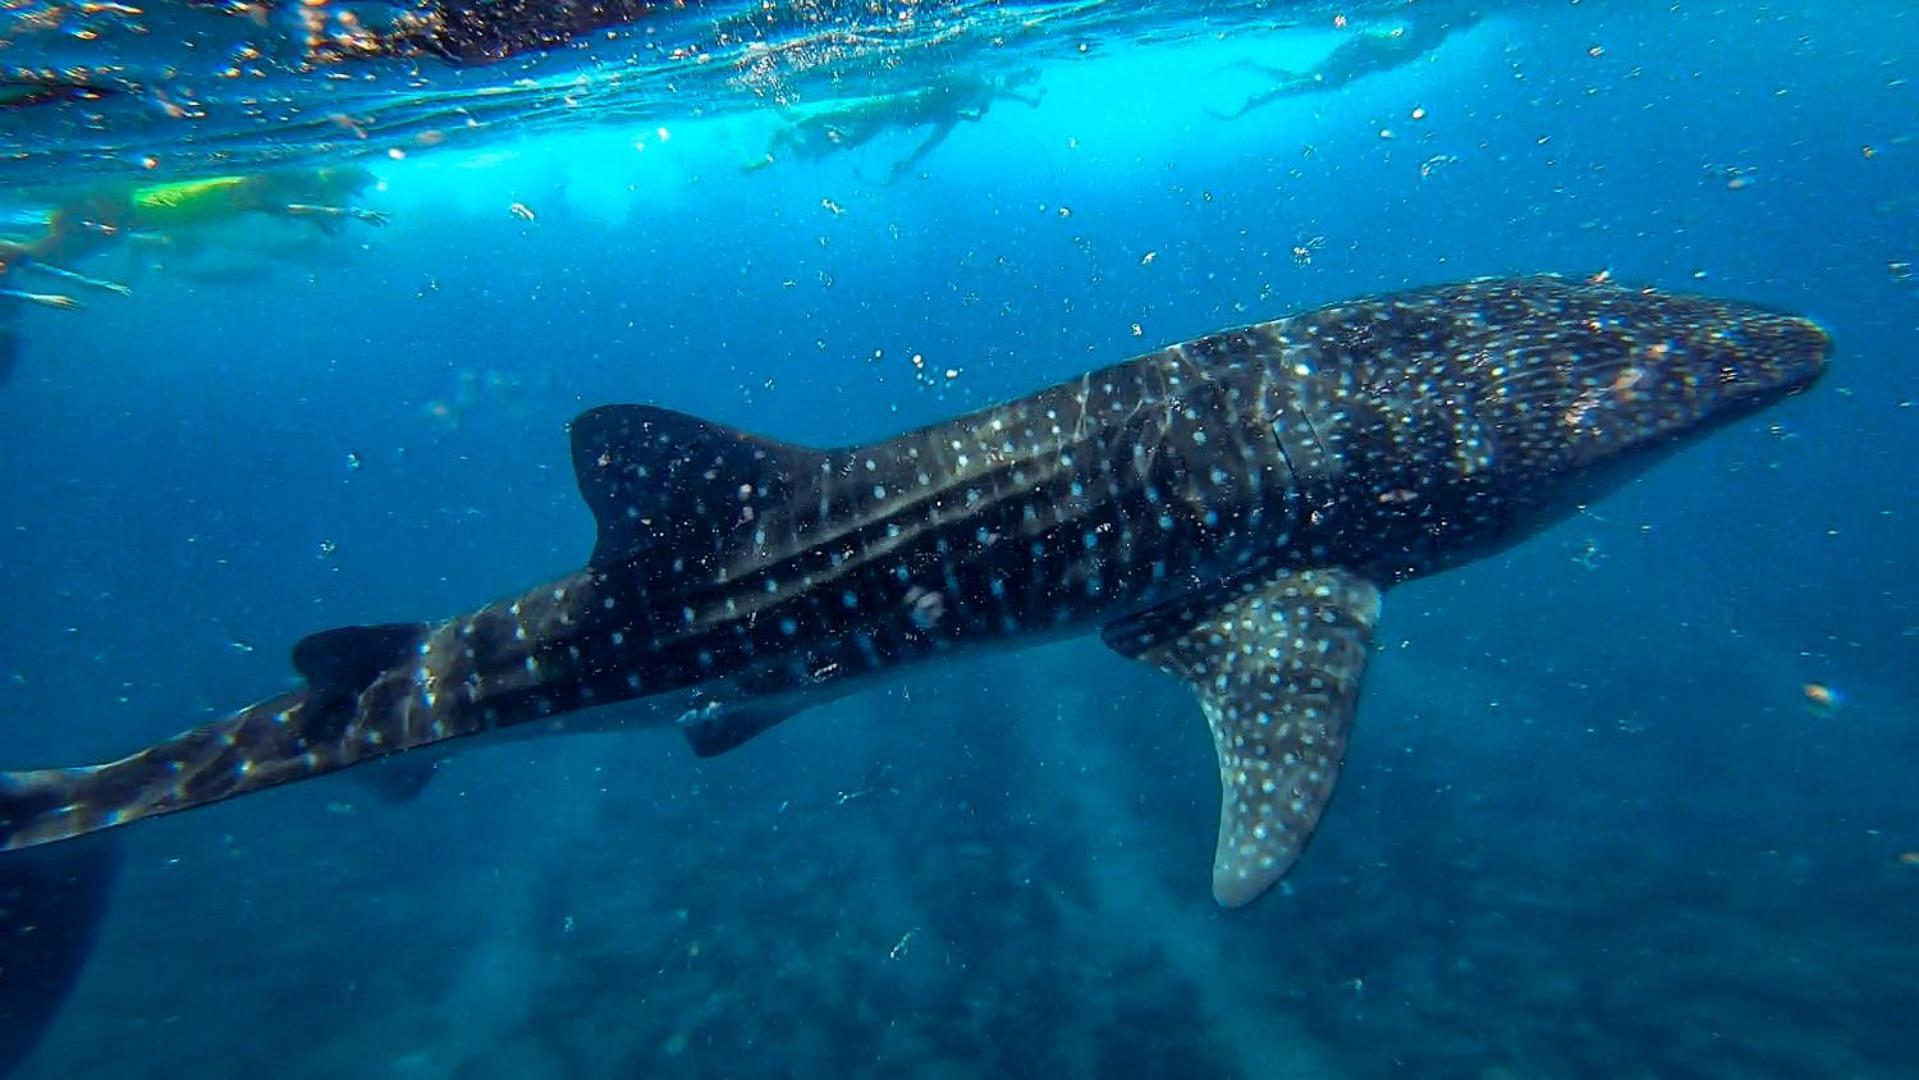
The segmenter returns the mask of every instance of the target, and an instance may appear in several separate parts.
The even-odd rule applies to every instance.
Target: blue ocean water
[[[1310,66],[1342,40],[1329,8],[1256,22],[1145,7],[1048,34],[1041,5],[951,15],[952,21],[1025,14],[1042,29],[943,62],[1037,72],[1038,107],[1002,100],[889,182],[924,130],[751,171],[782,116],[720,80],[444,150],[408,140],[310,151],[321,162],[370,149],[384,228],[243,221],[190,246],[121,245],[82,267],[133,289],[23,316],[20,369],[0,392],[0,743],[7,767],[106,760],[291,684],[286,648],[316,628],[453,614],[579,565],[593,537],[566,460],[565,422],[602,402],[648,401],[801,442],[836,444],[905,429],[1193,335],[1363,293],[1480,275],[1559,270],[1756,300],[1816,315],[1839,342],[1834,372],[1812,393],[1722,432],[1512,552],[1390,592],[1341,789],[1309,853],[1274,896],[1229,913],[1206,895],[1218,790],[1208,737],[1186,690],[1085,640],[955,664],[798,717],[731,755],[700,762],[663,731],[464,747],[413,804],[387,807],[342,775],[128,829],[128,866],[92,965],[25,1075],[446,1077],[803,1074],[1908,1076],[1919,1063],[1919,835],[1914,480],[1919,231],[1919,20],[1899,3],[1722,5],[1493,5],[1415,62],[1219,120],[1268,81],[1241,61]],[[924,63],[847,88],[863,95],[926,79]],[[39,167],[17,195],[29,214],[60,175]],[[1423,17],[1416,5],[1370,11],[1376,24]],[[1839,692],[1840,708],[1808,708],[1808,685]]]

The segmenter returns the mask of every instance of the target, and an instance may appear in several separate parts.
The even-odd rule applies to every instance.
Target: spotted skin
[[[0,774],[0,847],[26,847],[207,803],[477,733],[575,715],[634,698],[663,702],[700,754],[726,751],[788,715],[926,659],[1099,629],[1113,647],[1191,683],[1213,730],[1225,786],[1214,890],[1221,903],[1244,904],[1273,883],[1296,858],[1329,798],[1346,744],[1380,589],[1510,545],[1675,444],[1811,385],[1823,369],[1830,342],[1814,323],[1737,303],[1544,277],[1489,279],[1358,300],[1174,345],[1018,400],[870,445],[821,450],[784,444],[651,406],[610,406],[584,413],[572,426],[574,469],[601,528],[590,563],[561,579],[445,623],[329,630],[295,649],[307,686],[105,766]]]
[[[1343,759],[1370,640],[1379,610],[1379,589],[1370,582],[1339,569],[1283,572],[1242,596],[1226,602],[1182,632],[1147,646],[1135,655],[1194,687],[1214,740],[1221,777],[1222,800],[1213,882],[1214,897],[1226,907],[1247,904],[1285,874],[1304,847],[1331,795]]]

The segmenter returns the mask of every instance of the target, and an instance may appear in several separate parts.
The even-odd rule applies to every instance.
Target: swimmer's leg
[[[34,270],[87,287],[115,293],[124,296],[132,296],[132,289],[124,284],[101,278],[96,278],[41,261],[36,261],[28,265]]]
[[[338,222],[349,219],[356,220],[375,226],[385,225],[391,218],[384,212],[355,207],[341,207],[297,203],[284,205],[279,211],[285,216],[313,219],[319,228],[330,235],[335,231]]]
[[[76,309],[83,306],[76,298],[62,294],[36,293],[12,289],[0,288],[0,300],[11,300],[36,304],[52,308],[66,310]]]
[[[1208,106],[1204,109],[1210,116],[1220,120],[1236,120],[1255,110],[1280,99],[1304,93],[1316,85],[1314,80],[1306,78],[1296,83],[1291,83],[1276,87],[1271,90],[1250,96],[1239,106],[1231,110],[1219,110]]]
[[[906,172],[919,163],[945,140],[957,126],[961,118],[957,116],[940,121],[926,139],[921,142],[908,156],[894,163],[888,174],[887,183],[895,182]]]
[[[1238,107],[1229,111],[1205,107],[1205,111],[1216,119],[1233,120],[1277,100],[1310,91],[1320,84],[1319,76],[1311,72],[1304,73],[1261,63],[1250,59],[1243,59],[1230,64],[1229,68],[1243,68],[1257,72],[1273,80],[1274,84],[1270,89],[1250,96]]]

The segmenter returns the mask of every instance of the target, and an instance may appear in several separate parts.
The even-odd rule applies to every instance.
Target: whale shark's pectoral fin
[[[1289,573],[1207,610],[1155,613],[1108,628],[1104,639],[1122,653],[1153,664],[1194,686],[1214,737],[1223,786],[1213,885],[1216,900],[1230,908],[1252,901],[1285,874],[1307,843],[1330,797],[1342,763],[1379,604],[1379,591],[1372,583],[1341,569]]]

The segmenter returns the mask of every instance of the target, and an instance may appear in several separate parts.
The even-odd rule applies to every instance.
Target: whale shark
[[[574,473],[598,528],[585,568],[453,619],[333,628],[300,640],[291,657],[305,685],[106,765],[0,773],[0,851],[48,843],[559,715],[644,699],[704,757],[728,751],[785,718],[928,660],[1095,631],[1114,649],[1190,683],[1216,742],[1223,792],[1213,885],[1220,903],[1245,904],[1284,874],[1313,830],[1338,774],[1383,589],[1505,548],[1598,496],[1674,446],[1808,387],[1825,371],[1831,339],[1814,321],[1745,304],[1550,276],[1482,280],[1356,300],[1177,344],[1019,399],[875,443],[826,450],[792,445],[646,404],[596,407],[571,423]]]
[[[598,530],[585,567],[453,618],[324,629],[291,650],[302,685],[108,764],[0,773],[0,850],[39,846],[383,760],[424,764],[462,738],[509,730],[588,729],[636,700],[704,757],[729,751],[795,714],[944,658],[1088,633],[1191,686],[1216,748],[1221,792],[1211,891],[1227,907],[1250,903],[1287,873],[1314,832],[1340,773],[1384,590],[1506,548],[1598,497],[1677,446],[1812,386],[1828,365],[1830,337],[1815,321],[1739,302],[1550,275],[1469,281],[1353,300],[1176,344],[1021,398],[877,442],[824,449],[795,445],[648,404],[596,407],[571,422],[572,464]],[[402,794],[430,773],[394,771]]]

